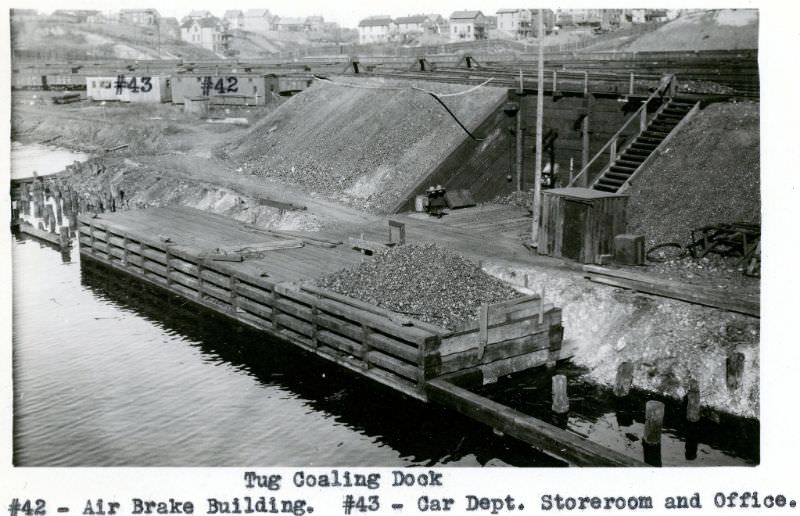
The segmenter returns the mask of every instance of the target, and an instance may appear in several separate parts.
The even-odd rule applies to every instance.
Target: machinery
[[[447,207],[447,203],[445,197],[446,191],[447,190],[440,185],[435,186],[437,187],[431,186],[426,190],[427,202],[424,210],[431,216],[435,216],[440,218],[444,215],[444,211]]]

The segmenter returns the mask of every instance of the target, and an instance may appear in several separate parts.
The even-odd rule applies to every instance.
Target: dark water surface
[[[71,251],[71,262],[63,264],[60,252],[34,241],[13,237],[13,268],[14,464],[30,466],[214,466],[221,465],[302,466],[497,465],[540,466],[560,464],[512,439],[497,436],[488,428],[440,406],[426,406],[367,380],[361,380],[317,358],[164,293],[90,262],[80,264],[77,250]]]

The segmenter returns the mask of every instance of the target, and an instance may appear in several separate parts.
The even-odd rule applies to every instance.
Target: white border
[[[703,7],[760,7],[762,198],[764,231],[762,292],[761,401],[762,424],[761,465],[755,468],[683,468],[637,470],[469,469],[439,468],[445,475],[446,489],[432,494],[451,492],[459,496],[471,492],[495,496],[507,492],[519,499],[530,499],[529,508],[538,510],[537,495],[544,493],[615,495],[649,494],[655,497],[700,491],[707,509],[713,509],[712,498],[715,492],[756,490],[763,494],[782,492],[800,501],[800,484],[796,470],[798,455],[797,367],[800,363],[800,350],[793,321],[798,320],[800,283],[794,270],[800,233],[797,229],[800,174],[797,168],[799,146],[797,95],[800,84],[796,63],[800,37],[800,10],[795,3],[712,2],[699,4]],[[70,505],[74,515],[81,509],[87,498],[118,499],[125,502],[132,496],[204,500],[205,496],[217,495],[276,494],[272,493],[246,493],[241,478],[243,468],[11,468],[11,279],[9,233],[0,242],[0,315],[2,319],[1,405],[0,432],[5,446],[0,447],[0,510],[5,510],[11,498],[46,498],[53,515],[55,505]],[[7,185],[9,137],[9,26],[7,9],[0,20],[2,36],[2,107],[3,131],[0,141],[5,166],[1,168],[2,184]],[[489,12],[512,5],[500,0],[442,0],[433,7],[423,0],[409,0],[408,11],[442,11],[475,7]],[[245,0],[233,7],[244,8],[266,6],[278,13],[325,12],[323,1],[301,0]],[[318,514],[341,514],[339,492],[303,491],[298,494],[315,497]],[[392,10],[396,4],[383,1],[365,3],[345,2],[339,7],[357,17],[365,8],[369,11]],[[228,7],[202,0],[195,2],[184,0],[168,5],[184,13],[193,8],[209,8],[215,12]],[[388,488],[382,494],[412,504],[420,490],[405,490]],[[8,228],[9,213],[7,187],[0,200],[0,227]],[[68,7],[108,9],[108,3],[97,0],[72,1]],[[31,7],[49,11],[60,7],[44,1],[14,2],[16,7]],[[664,7],[650,2],[616,2],[605,7]],[[557,7],[581,7],[587,3],[561,1]],[[121,0],[114,7],[134,6],[132,1]],[[675,7],[699,7],[697,2]],[[279,495],[288,497],[299,495],[281,491]],[[386,506],[380,515],[394,512]],[[404,513],[416,512],[408,505]]]

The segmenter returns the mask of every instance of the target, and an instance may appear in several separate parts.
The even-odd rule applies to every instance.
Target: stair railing
[[[633,142],[640,134],[646,130],[649,122],[647,108],[651,101],[657,97],[663,97],[665,93],[671,96],[674,92],[675,82],[675,76],[672,74],[667,74],[662,79],[659,85],[647,99],[642,104],[624,123],[620,128],[603,146],[569,183],[569,187],[575,186],[584,176],[588,177],[589,171],[595,163],[601,156],[606,155],[609,157],[609,162],[601,171],[598,175],[599,178],[613,165],[618,156],[617,144],[620,137],[625,130],[632,126],[634,122],[638,121],[638,130],[627,142]]]

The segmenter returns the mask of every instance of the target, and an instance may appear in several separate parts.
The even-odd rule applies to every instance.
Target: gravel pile
[[[656,156],[631,187],[628,208],[628,232],[646,235],[647,247],[667,242],[689,243],[692,229],[716,223],[737,222],[760,223],[760,164],[759,103],[755,102],[711,104],[695,116],[669,143],[666,149]]]
[[[501,195],[492,200],[492,203],[514,206],[531,210],[533,195],[533,190],[527,190],[525,191],[515,191],[505,195]]]
[[[411,89],[412,84],[440,92],[464,91],[463,85],[401,81],[361,80],[350,78],[336,78],[342,84],[359,84],[360,88],[324,83],[318,83],[287,101],[263,120],[234,148],[228,149],[231,157],[246,173],[273,178],[303,187],[307,191],[375,213],[385,213],[422,178],[436,167],[466,136],[446,111],[429,95]],[[504,89],[485,87],[465,95],[447,98],[446,103],[465,125],[473,128],[489,115],[506,94]]]
[[[400,246],[375,255],[372,260],[366,261],[351,269],[335,273],[318,279],[317,284],[324,288],[430,323],[450,329],[455,329],[464,322],[475,319],[482,303],[494,303],[520,297],[519,293],[506,283],[483,272],[478,266],[454,251],[438,247],[432,243]]]
[[[726,95],[735,93],[736,89],[732,87],[715,82],[699,80],[681,80],[679,83],[679,91],[682,93],[692,93],[715,94]]]

